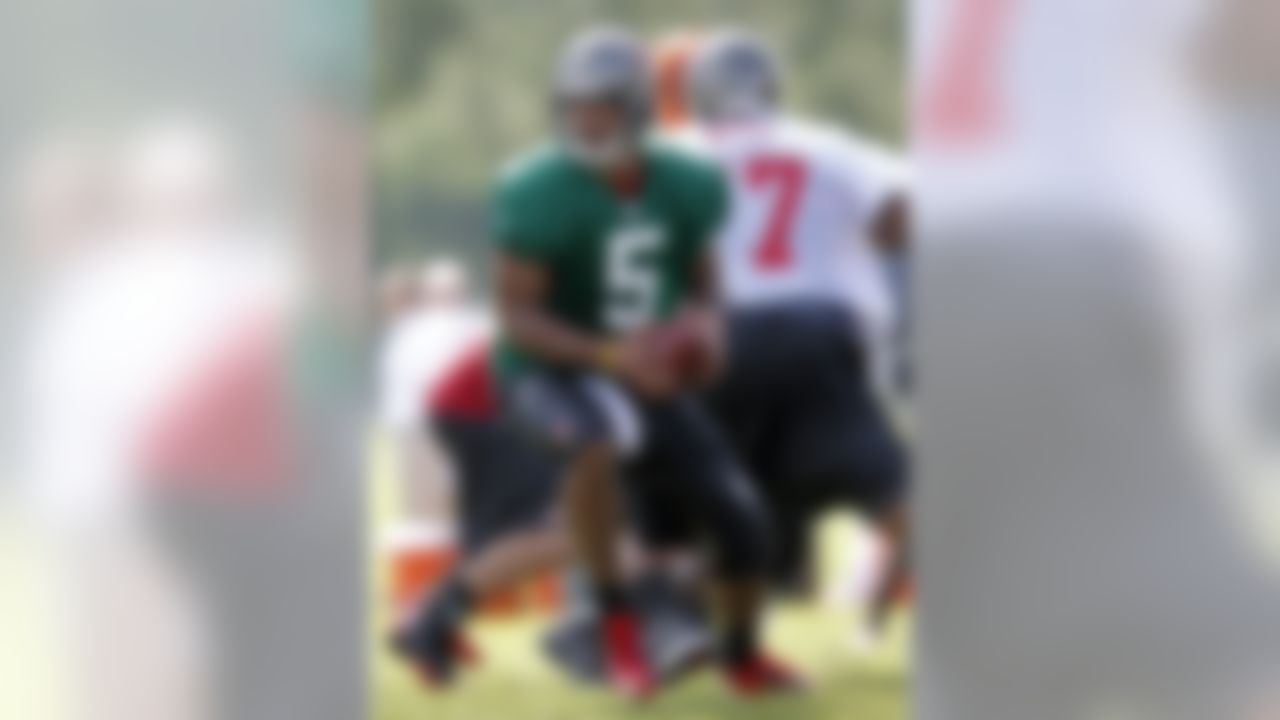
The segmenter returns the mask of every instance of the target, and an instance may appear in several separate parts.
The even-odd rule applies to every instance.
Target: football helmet
[[[693,109],[698,118],[707,122],[720,122],[751,119],[772,112],[778,104],[781,92],[779,63],[774,53],[765,42],[756,36],[740,30],[726,30],[715,33],[700,47],[694,58],[690,72],[688,89]]]
[[[615,27],[596,27],[582,32],[572,40],[560,57],[553,81],[553,116],[557,134],[572,154],[591,166],[604,166],[616,162],[638,148],[649,126],[651,111],[651,79],[644,46],[630,33]]]

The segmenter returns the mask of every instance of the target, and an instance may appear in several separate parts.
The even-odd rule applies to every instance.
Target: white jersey
[[[888,198],[902,189],[906,181],[904,164],[884,150],[833,128],[797,119],[777,117],[762,121],[699,133],[698,144],[725,168],[732,188],[731,211],[723,227],[718,249],[722,289],[730,304],[737,307],[808,298],[834,300],[854,310],[865,330],[875,333],[892,324],[893,309],[885,269],[870,236],[871,225]]]
[[[411,432],[420,427],[424,403],[442,376],[461,355],[492,334],[488,314],[477,308],[464,305],[455,307],[432,307],[420,309],[394,323],[383,342],[379,364],[380,415],[387,428],[400,432]]]

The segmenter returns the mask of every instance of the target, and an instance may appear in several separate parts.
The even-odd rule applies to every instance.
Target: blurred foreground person
[[[929,388],[920,395],[920,478],[917,502],[922,618],[918,641],[920,718],[947,719],[1125,717],[1183,719],[1276,717],[1275,690],[1280,674],[1280,595],[1273,565],[1251,541],[1245,507],[1256,507],[1238,403],[1243,234],[1186,62],[1214,2],[1128,3],[1084,0],[1022,7],[1021,3],[989,3],[982,18],[962,2],[931,2],[920,5],[922,87],[920,149],[922,258],[920,360]]]
[[[721,648],[727,678],[736,691],[751,694],[795,687],[794,675],[760,649],[758,636],[770,536],[766,513],[693,390],[715,371],[715,294],[708,252],[724,206],[724,188],[717,172],[700,161],[648,139],[649,81],[643,50],[628,34],[612,29],[593,29],[577,37],[562,56],[553,85],[557,143],[525,157],[503,179],[497,199],[498,281],[504,333],[493,356],[511,418],[562,456],[566,471],[561,488],[575,552],[589,575],[601,616],[598,633],[610,682],[629,696],[646,697],[655,689],[655,673],[642,645],[641,627],[619,565],[617,543],[625,526],[624,495],[663,492],[675,497],[670,512],[687,516],[713,540],[719,609],[724,626]]]
[[[152,215],[156,242],[186,241],[194,246],[186,273],[155,266],[153,282],[174,298],[154,297],[155,307],[176,306],[188,294],[200,300],[210,287],[223,291],[221,316],[189,319],[156,340],[193,357],[170,384],[153,373],[147,381],[162,390],[142,443],[142,476],[154,487],[155,522],[175,565],[198,602],[208,641],[212,717],[241,719],[356,715],[362,706],[361,613],[363,609],[363,511],[359,483],[359,365],[352,352],[359,309],[346,304],[351,274],[361,274],[360,267],[330,259],[360,246],[360,236],[344,234],[343,203],[329,202],[323,227],[332,234],[321,241],[309,230],[288,233],[271,218],[249,210],[239,175],[228,175],[226,196],[195,195],[167,178],[181,158],[153,160],[146,184],[162,202]],[[332,177],[332,169],[313,166],[305,178],[311,183]],[[242,157],[226,154],[228,166]]]
[[[784,113],[781,69],[772,51],[754,36],[738,31],[722,31],[704,41],[690,65],[688,84],[696,125],[691,136],[722,165],[732,184],[732,210],[719,238],[718,263],[730,319],[728,373],[711,393],[715,411],[765,495],[780,531],[779,576],[794,577],[804,561],[810,527],[820,513],[840,504],[863,512],[887,540],[888,557],[871,602],[867,626],[874,635],[879,632],[908,579],[907,466],[904,450],[877,395],[877,379],[884,378],[888,341],[898,322],[896,299],[889,284],[889,261],[903,261],[908,241],[906,172],[900,160],[849,132]]]
[[[226,645],[210,612],[211,593],[164,523],[173,495],[219,484],[229,494],[241,493],[263,477],[227,472],[236,459],[179,477],[160,469],[192,442],[173,427],[175,398],[248,344],[257,349],[261,318],[276,310],[278,286],[260,230],[238,213],[230,153],[218,128],[191,121],[150,125],[122,150],[110,173],[111,208],[77,242],[64,244],[56,266],[49,268],[47,294],[37,307],[24,368],[27,500],[55,547],[54,570],[59,580],[75,717],[170,720],[220,717],[228,709],[215,703],[223,679],[218,660]],[[237,457],[243,459],[271,442],[269,428],[253,421],[242,425],[249,443]],[[247,402],[239,387],[219,387],[225,406]],[[260,466],[258,456],[238,467]]]

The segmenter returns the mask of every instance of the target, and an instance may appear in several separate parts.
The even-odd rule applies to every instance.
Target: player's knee
[[[606,456],[613,454],[614,443],[606,417],[575,387],[565,387],[542,378],[534,377],[516,385],[511,393],[510,403],[518,426],[536,442],[564,461],[573,464],[581,462],[603,462]]]
[[[764,574],[772,563],[774,533],[770,517],[759,497],[752,493],[735,493],[724,502],[718,505],[717,518],[714,524],[716,535],[715,539],[718,569],[721,575],[727,577],[742,577]]]
[[[544,414],[534,425],[533,429],[542,445],[555,456],[571,465],[586,464],[593,465],[612,462],[618,455],[617,447],[607,428],[586,413],[557,412]]]
[[[572,559],[573,547],[572,540],[567,528],[563,524],[556,522],[532,531],[524,535],[521,539],[522,546],[527,555],[538,558],[542,564],[551,567],[556,567]]]
[[[570,462],[572,466],[581,472],[592,474],[600,474],[611,473],[616,466],[618,454],[614,446],[607,438],[601,437],[585,438],[569,447]]]

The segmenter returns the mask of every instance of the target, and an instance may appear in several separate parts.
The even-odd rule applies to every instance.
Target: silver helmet
[[[701,121],[716,122],[749,119],[772,112],[778,104],[781,92],[779,63],[774,53],[764,41],[756,36],[741,30],[726,30],[715,33],[696,53],[690,70],[688,90],[693,111]]]
[[[592,165],[605,165],[638,147],[649,125],[651,109],[651,82],[647,58],[643,45],[631,34],[619,28],[606,26],[588,29],[575,36],[560,56],[553,82],[553,112],[556,131],[567,148],[580,159]],[[576,126],[572,115],[576,103],[605,103],[615,108],[621,120],[617,131],[605,137],[590,137]]]

